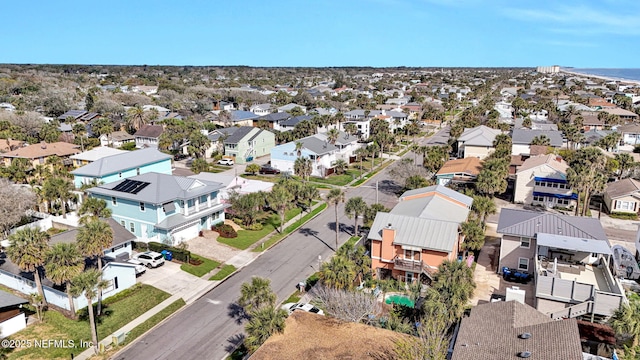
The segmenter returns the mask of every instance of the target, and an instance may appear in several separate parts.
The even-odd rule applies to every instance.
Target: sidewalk
[[[153,316],[158,313],[177,300],[182,298],[187,305],[191,304],[225,280],[221,281],[209,281],[198,286],[183,294],[175,294],[170,297],[114,332],[100,341],[106,348],[112,343],[112,337],[118,334],[127,333]],[[238,271],[252,262],[265,252],[254,252],[253,250],[269,239],[274,235],[279,233],[276,230],[266,236],[262,239],[233,257],[223,264],[233,265]],[[74,357],[76,359],[85,360],[90,358],[95,354],[92,347]],[[285,223],[284,228],[286,228],[300,219],[297,216]],[[219,270],[215,269],[201,277],[203,279],[208,279]],[[309,213],[324,203],[320,201],[311,207]]]

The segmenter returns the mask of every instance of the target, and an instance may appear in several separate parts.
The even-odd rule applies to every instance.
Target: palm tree
[[[357,274],[353,263],[347,258],[343,256],[333,256],[329,262],[323,263],[320,269],[319,278],[325,286],[336,289],[346,290],[353,287],[354,280]]]
[[[46,199],[51,203],[55,202],[60,204],[60,207],[64,218],[66,218],[66,212],[67,202],[75,197],[73,193],[74,187],[72,183],[68,180],[60,177],[51,177],[44,182],[43,188]]]
[[[311,174],[313,165],[311,159],[304,157],[298,157],[294,162],[294,170],[295,174],[301,177],[306,182]]]
[[[265,278],[253,276],[251,282],[242,283],[240,291],[241,295],[237,301],[238,305],[242,307],[246,313],[253,313],[265,307],[275,306],[277,298],[276,294],[271,289],[270,284],[270,280]]]
[[[334,164],[334,167],[336,174],[341,174],[345,173],[346,169],[348,166],[347,162],[346,161],[342,159],[338,159]]]
[[[135,131],[139,130],[142,126],[146,124],[146,119],[144,115],[144,110],[140,104],[136,104],[134,107],[130,108],[127,112],[127,126],[131,129],[135,130]]]
[[[448,308],[448,314],[450,319],[454,322],[461,317],[475,288],[475,283],[473,279],[473,270],[467,266],[466,262],[460,261],[453,261],[445,260],[438,268],[438,272],[435,274],[432,286],[439,295]]]
[[[550,146],[550,140],[547,136],[543,134],[535,137],[532,139],[530,145],[539,145]]]
[[[364,277],[371,273],[371,259],[367,253],[366,247],[362,246],[355,246],[349,243],[345,243],[340,248],[336,255],[348,259],[353,265],[353,269],[358,277],[359,283],[362,283]]]
[[[113,231],[107,222],[99,220],[94,220],[89,222],[78,230],[76,238],[79,250],[83,255],[97,259],[98,271],[102,273],[102,257],[104,253],[104,249],[110,247],[113,243]],[[98,292],[98,315],[101,315],[101,307],[102,293]]]
[[[84,258],[80,253],[75,243],[59,243],[52,246],[49,250],[46,257],[46,264],[44,265],[48,278],[58,285],[65,284],[66,291],[68,298],[71,315],[75,320],[76,314],[71,289],[71,281],[81,273],[84,269]]]
[[[280,218],[280,228],[279,232],[283,233],[285,218],[286,211],[293,205],[292,200],[294,199],[294,195],[282,185],[275,185],[268,197],[268,205],[278,213]]]
[[[345,193],[340,189],[335,188],[331,190],[328,195],[326,199],[328,204],[335,206],[335,223],[336,229],[335,227],[336,235],[335,242],[336,242],[334,251],[338,251],[339,231],[339,227],[340,227],[338,215],[338,207],[340,203],[344,203],[345,199]]]
[[[301,157],[302,153],[303,145],[303,143],[299,141],[296,141],[295,143],[295,147],[296,155],[297,157]]]
[[[283,333],[285,326],[285,321],[287,317],[287,311],[276,307],[274,305],[270,305],[252,312],[251,318],[245,326],[245,330],[247,334],[245,341],[245,345],[251,353],[258,349],[273,333]]]
[[[483,224],[482,224],[477,220],[473,219],[475,220],[467,221],[461,224],[461,231],[465,238],[461,246],[465,250],[480,250],[484,244],[485,236]]]
[[[354,135],[358,132],[356,124],[352,123],[348,123],[344,125],[344,129],[346,133],[350,135]]]
[[[92,340],[94,347],[94,352],[98,354],[98,339],[93,306],[93,300],[96,296],[96,293],[100,293],[103,288],[107,286],[107,282],[102,279],[102,272],[95,269],[91,269],[81,273],[72,280],[72,294],[77,296],[83,293],[87,300]]]
[[[335,128],[333,128],[329,130],[326,135],[327,135],[328,140],[331,144],[335,144],[340,134],[339,130]]]
[[[484,228],[486,221],[487,216],[497,213],[497,208],[493,200],[489,197],[477,195],[473,196],[472,211],[476,216],[476,218],[480,221]]]
[[[111,217],[111,210],[107,206],[106,201],[103,199],[92,197],[87,197],[83,202],[78,212],[79,215],[81,216],[80,221],[81,224],[85,225],[89,222],[96,220],[100,218],[107,218]]]
[[[348,200],[345,205],[345,212],[349,218],[354,217],[354,231],[353,235],[356,236],[358,235],[358,221],[359,217],[363,215],[367,208],[366,202],[360,197],[353,197]]]
[[[623,305],[617,310],[609,321],[609,323],[616,333],[631,340],[631,346],[634,350],[638,345],[640,338],[640,299],[636,293],[629,296],[629,303]]]
[[[615,158],[618,162],[619,171],[619,175],[618,178],[621,179],[625,177],[625,175],[626,171],[632,168],[636,165],[633,158],[630,154],[626,153],[617,153],[619,154],[615,154]]]
[[[40,267],[44,265],[48,248],[49,235],[39,228],[25,228],[17,231],[9,236],[10,245],[6,250],[7,255],[11,261],[17,265],[21,271],[34,273],[34,277],[39,295],[43,297],[45,303],[44,293],[41,281]]]

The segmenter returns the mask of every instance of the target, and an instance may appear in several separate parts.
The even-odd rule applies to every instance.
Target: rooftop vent
[[[521,358],[528,358],[533,354],[529,351],[521,351],[523,352],[519,352],[517,356]]]
[[[521,339],[527,339],[531,338],[532,334],[530,333],[523,333],[518,336]]]

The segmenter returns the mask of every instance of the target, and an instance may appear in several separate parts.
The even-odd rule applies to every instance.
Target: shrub
[[[197,258],[192,258],[189,260],[189,264],[196,266],[200,265],[204,262],[203,261]]]
[[[222,238],[235,238],[237,237],[237,233],[233,228],[233,227],[227,224],[219,224],[214,227],[214,231],[218,232]]]
[[[134,241],[132,245],[132,246],[134,250],[143,251],[147,251],[149,248],[148,244],[146,242]]]
[[[637,220],[638,218],[637,214],[633,213],[619,212],[613,212],[609,214],[611,218],[629,220]]]
[[[243,226],[243,228],[247,230],[258,231],[263,229],[263,224],[259,223],[255,223],[249,226]]]
[[[188,263],[191,257],[191,253],[187,250],[174,247],[168,245],[155,242],[149,242],[148,244],[149,250],[157,252],[161,252],[165,250],[172,252],[173,258],[179,261],[183,262]]]

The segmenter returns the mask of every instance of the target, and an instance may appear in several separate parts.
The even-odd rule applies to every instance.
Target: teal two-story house
[[[97,186],[86,190],[90,196],[106,200],[108,208],[112,211],[112,218],[136,236],[138,240],[146,242],[153,241],[167,243],[174,245],[198,236],[200,230],[208,229],[213,225],[224,222],[224,209],[230,205],[221,203],[218,194],[224,186],[220,183],[153,172],[148,173]]]
[[[144,149],[104,157],[70,172],[74,175],[74,184],[76,188],[80,188],[84,185],[95,184],[106,184],[127,178],[151,172],[172,174],[171,163],[172,156],[163,153],[154,148],[146,148]]]

